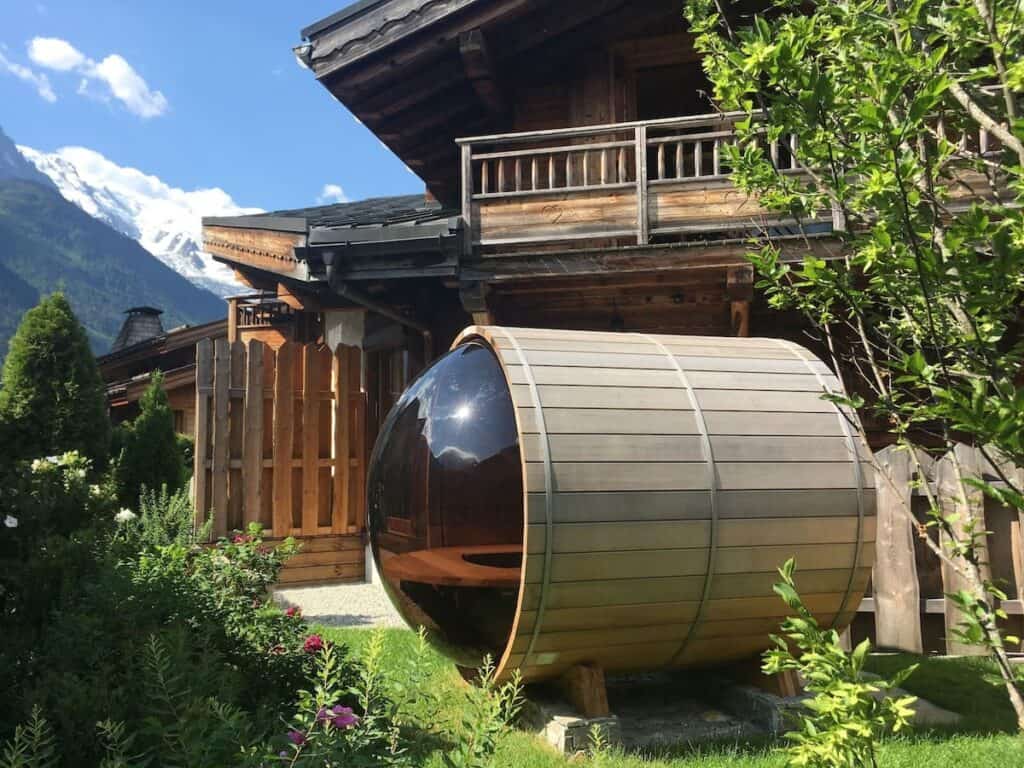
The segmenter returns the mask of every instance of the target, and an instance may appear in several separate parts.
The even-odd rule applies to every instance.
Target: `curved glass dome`
[[[500,364],[490,348],[472,340],[443,356],[407,389],[386,419],[371,457],[368,493],[370,529],[374,556],[390,597],[410,625],[425,627],[432,641],[462,666],[476,668],[486,653],[498,661],[511,634],[520,583],[524,531],[521,462],[513,403]]]

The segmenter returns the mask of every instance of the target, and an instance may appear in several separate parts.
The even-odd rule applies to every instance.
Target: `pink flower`
[[[285,610],[285,615],[290,618],[301,617],[301,609],[295,606],[291,606]]]
[[[320,652],[324,647],[323,639],[318,634],[314,634],[307,637],[304,643],[303,650],[307,653],[314,654]]]
[[[340,729],[348,729],[357,725],[359,721],[359,717],[354,714],[351,708],[337,705],[331,709],[331,713],[334,715],[331,720],[333,726]]]
[[[306,742],[306,738],[304,734],[297,730],[288,731],[287,737],[290,742],[296,746],[301,746]]]
[[[248,543],[251,539],[250,535],[244,534],[236,534],[232,539],[233,544],[241,544]]]

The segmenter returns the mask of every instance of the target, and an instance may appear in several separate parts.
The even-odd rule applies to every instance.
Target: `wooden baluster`
[[[536,156],[531,159],[531,190],[536,191],[539,186],[539,177],[538,166]]]
[[[489,161],[483,160],[481,164],[481,193],[486,195],[489,191]]]
[[[665,177],[666,166],[665,168],[665,144],[661,142],[658,146],[657,155],[657,172],[659,180],[663,180]]]
[[[619,148],[618,153],[618,160],[617,179],[618,183],[624,183],[628,181],[627,160],[625,148]]]
[[[600,173],[600,181],[602,185],[607,184],[608,160],[607,149],[601,150]]]
[[[589,169],[590,151],[584,151],[583,156],[583,186],[585,187],[589,186]]]
[[[720,154],[720,145],[721,139],[716,137],[713,141],[712,156],[712,167],[713,175],[717,176],[721,175]]]
[[[515,179],[514,180],[514,189],[516,192],[521,191],[522,168],[521,167],[521,158],[517,157],[516,156],[514,164]]]
[[[565,171],[566,187],[573,187],[572,172],[572,152],[566,152],[565,161]]]
[[[778,141],[769,139],[770,157],[773,166],[778,170],[779,164],[779,152]]]
[[[694,156],[694,177],[700,177],[702,174],[702,141],[697,140],[694,145],[693,158]]]
[[[497,160],[498,166],[498,193],[506,191],[505,166],[505,162],[504,158],[500,158]]]
[[[789,164],[790,169],[794,169],[798,168],[797,154],[798,140],[797,135],[793,134],[789,138],[790,159]]]
[[[554,154],[548,156],[548,189],[554,189],[556,181],[555,174],[555,163]]]
[[[675,176],[678,180],[684,178],[685,173],[684,158],[684,150],[683,141],[678,141],[675,146],[675,159],[676,171]]]

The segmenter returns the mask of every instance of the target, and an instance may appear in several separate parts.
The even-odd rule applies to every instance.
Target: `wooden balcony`
[[[565,250],[598,245],[644,245],[669,242],[698,233],[746,233],[768,230],[783,232],[795,224],[769,211],[733,184],[725,146],[735,141],[734,124],[746,115],[731,113],[458,139],[462,154],[462,208],[474,248],[485,254],[560,243]],[[801,173],[794,159],[795,137],[785,136],[775,141],[764,140],[764,151],[784,173]],[[984,132],[960,144],[984,155],[999,150]],[[827,234],[834,224],[832,211],[822,211],[813,229]],[[989,191],[982,178],[978,190]],[[960,189],[953,197],[970,197]]]

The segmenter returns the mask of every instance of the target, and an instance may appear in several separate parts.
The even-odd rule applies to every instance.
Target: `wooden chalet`
[[[471,323],[543,328],[789,338],[814,348],[800,319],[770,310],[757,294],[746,254],[750,235],[769,231],[790,257],[840,255],[833,211],[822,211],[815,225],[799,235],[795,223],[770,214],[735,186],[722,148],[733,139],[733,115],[717,113],[677,0],[361,0],[304,29],[296,54],[326,88],[426,183],[426,193],[250,216],[204,219],[204,247],[302,330],[284,344],[252,333],[248,344],[226,341],[199,349],[197,495],[199,508],[218,510],[221,529],[259,519],[277,535],[302,535],[315,544],[304,554],[308,578],[362,579],[366,465],[379,425],[412,376],[447,349],[460,330]],[[229,327],[272,323],[271,312],[232,303]],[[796,170],[787,136],[765,147],[781,168]]]

